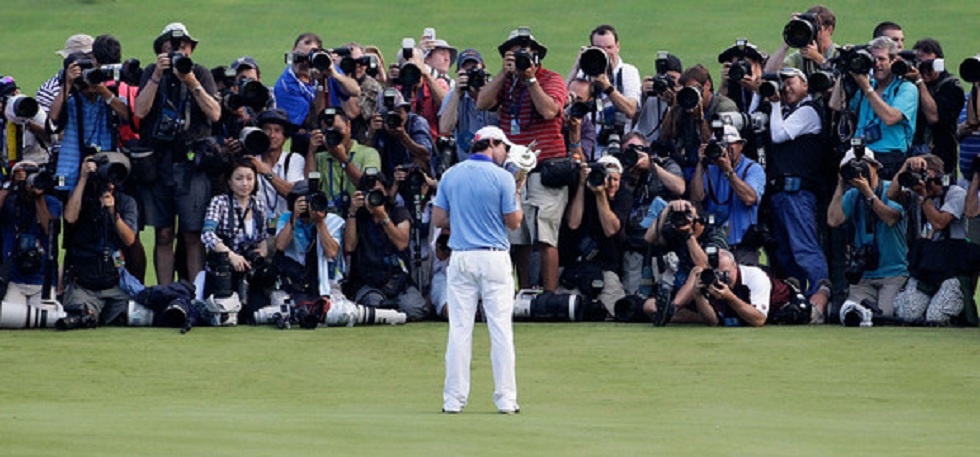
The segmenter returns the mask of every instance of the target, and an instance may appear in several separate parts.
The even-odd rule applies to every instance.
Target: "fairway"
[[[811,328],[717,329],[608,324],[555,325],[516,324],[520,416],[500,416],[493,407],[486,327],[476,326],[471,402],[460,415],[440,415],[446,325],[439,322],[394,327],[323,328],[313,331],[261,328],[195,329],[184,337],[169,329],[108,329],[62,333],[47,331],[8,331],[0,333],[0,419],[4,455],[145,456],[202,455],[708,455],[782,456],[855,455],[976,455],[977,392],[980,387],[980,352],[975,329]]]

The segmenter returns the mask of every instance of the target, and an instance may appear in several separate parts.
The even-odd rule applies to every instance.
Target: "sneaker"
[[[444,407],[441,411],[442,413],[447,414],[460,414],[461,412],[461,410],[448,410],[445,408]]]
[[[660,306],[658,303],[658,309],[651,315],[654,327],[662,327],[669,323],[676,309],[675,305],[672,303],[665,306]]]
[[[810,325],[820,325],[825,323],[825,317],[823,312],[815,305],[811,303]]]

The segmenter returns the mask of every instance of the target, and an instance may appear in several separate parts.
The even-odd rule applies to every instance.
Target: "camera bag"
[[[579,170],[579,164],[574,160],[570,158],[558,158],[541,162],[538,168],[541,175],[541,182],[545,187],[554,188],[573,187],[577,182]]]

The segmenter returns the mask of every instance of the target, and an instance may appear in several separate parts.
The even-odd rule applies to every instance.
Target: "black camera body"
[[[649,96],[659,96],[674,87],[676,83],[675,79],[671,76],[666,74],[658,74],[653,77],[652,84],[652,91],[647,94]]]
[[[752,66],[745,58],[741,58],[734,62],[729,66],[728,81],[730,90],[738,85],[742,81],[745,76],[752,76]]]
[[[477,90],[483,87],[487,81],[487,74],[485,70],[478,66],[475,65],[466,71],[467,79],[467,83],[465,87],[466,88]]]
[[[608,176],[608,172],[604,164],[596,163],[589,163],[589,172],[586,179],[588,186],[595,188],[600,187],[605,185]]]
[[[898,57],[891,66],[891,71],[894,76],[903,76],[905,75],[914,68],[919,68],[922,62],[916,56],[915,51],[907,50],[903,50],[898,53]]]
[[[636,144],[631,144],[617,152],[610,152],[609,154],[618,159],[623,167],[624,172],[630,170],[638,164],[640,152],[645,152],[650,156],[650,149],[644,146]]]
[[[326,212],[330,206],[330,201],[326,194],[320,190],[320,174],[317,172],[310,172],[308,179],[309,183],[306,198],[309,213],[318,212]]]
[[[704,158],[707,163],[715,163],[721,158],[727,145],[716,138],[710,138],[706,146],[704,153]]]
[[[798,16],[787,23],[783,30],[784,42],[789,46],[795,48],[804,48],[815,40],[820,29],[819,20],[816,14],[811,13],[799,14]]]
[[[566,111],[568,115],[577,119],[584,119],[588,115],[596,111],[596,107],[594,103],[583,101],[576,101],[570,105]]]
[[[540,64],[539,54],[523,49],[514,52],[515,66],[518,72],[523,72],[532,67]]]
[[[839,56],[831,60],[833,67],[837,72],[844,74],[850,72],[858,74],[868,74],[874,66],[874,57],[869,53],[867,44],[862,46],[844,47],[838,47]]]
[[[403,87],[403,89],[413,89],[421,83],[423,77],[422,70],[413,63],[409,62],[401,67],[398,78],[395,82]]]
[[[584,74],[589,77],[597,77],[607,72],[610,62],[607,54],[603,49],[596,47],[590,47],[583,51],[579,60],[579,67]]]
[[[870,175],[869,170],[869,165],[864,160],[855,158],[849,161],[842,166],[840,172],[841,179],[847,182],[860,177],[863,178],[868,179]]]
[[[337,108],[333,107],[328,107],[323,110],[319,116],[320,125],[323,129],[326,144],[331,147],[335,147],[339,145],[343,142],[343,134],[338,130],[334,126],[337,113]]]
[[[911,170],[907,169],[898,175],[897,180],[900,185],[905,188],[911,188],[918,185],[926,183],[930,178],[928,174],[925,170]]]
[[[687,110],[691,110],[693,109],[702,103],[702,88],[699,86],[687,86],[678,91],[676,98],[678,105]]]
[[[401,115],[397,109],[389,109],[384,116],[384,123],[386,128],[390,130],[394,130],[399,128],[404,125],[404,121]]]
[[[23,233],[16,237],[16,242],[13,256],[14,262],[19,272],[23,275],[32,275],[38,273],[41,269],[43,260],[45,256],[45,252],[39,242],[39,239],[34,235]]]
[[[262,255],[257,249],[257,245],[251,244],[243,247],[243,256],[251,266],[246,275],[250,288],[256,288],[252,290],[265,290],[273,287],[278,279],[278,271],[270,259]]]
[[[95,85],[102,84],[109,81],[119,81],[121,77],[123,68],[121,64],[114,64],[110,65],[105,65],[95,68],[83,70],[80,77],[89,85]]]
[[[54,174],[43,167],[35,166],[23,166],[19,169],[25,170],[26,178],[23,182],[16,181],[12,182],[12,190],[19,191],[25,186],[37,190],[41,190],[48,194],[54,190],[56,184]]]
[[[871,271],[875,270],[879,267],[880,255],[878,248],[874,243],[856,248],[852,252],[851,258],[845,270],[844,275],[849,284],[858,284],[866,271]]]
[[[969,83],[973,83],[980,82],[980,53],[977,56],[969,57],[962,62],[959,67],[959,73],[963,80]]]

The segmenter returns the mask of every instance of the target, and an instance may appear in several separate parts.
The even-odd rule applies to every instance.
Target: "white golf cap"
[[[495,126],[486,126],[476,132],[473,141],[475,142],[483,140],[493,139],[498,140],[509,146],[513,146],[514,145],[500,128]]]
[[[603,165],[607,171],[612,172],[623,173],[623,168],[621,163],[615,156],[606,155],[597,160],[597,163]]]

